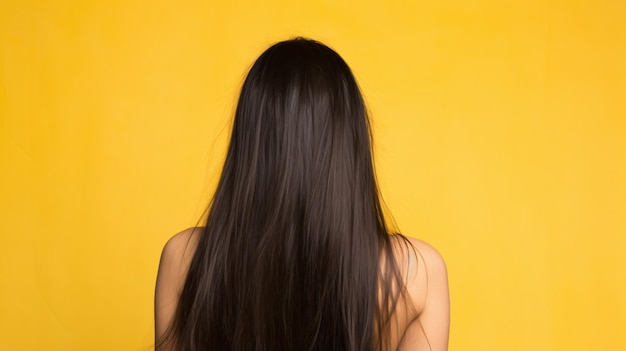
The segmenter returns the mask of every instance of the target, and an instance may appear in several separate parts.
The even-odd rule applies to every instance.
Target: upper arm
[[[197,244],[197,235],[193,235],[196,228],[191,228],[177,234],[168,240],[162,251],[158,271],[155,290],[154,312],[155,314],[155,338],[158,342],[165,334],[173,319],[181,292],[186,278],[187,271]]]
[[[418,315],[406,331],[402,344],[411,348],[423,345],[430,345],[431,351],[444,351],[448,349],[450,318],[449,290],[446,265],[443,258],[436,249],[424,242],[414,239],[410,239],[416,250],[416,257],[415,262],[417,266],[414,270],[416,274],[407,285],[407,289],[417,308]]]

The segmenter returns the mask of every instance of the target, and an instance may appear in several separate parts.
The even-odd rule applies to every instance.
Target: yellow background
[[[403,233],[429,241],[441,251],[448,263],[452,305],[451,350],[626,350],[626,261],[626,4],[618,0],[507,0],[383,2],[294,1],[24,1],[0,0],[0,8],[0,350],[141,350],[150,347],[153,335],[152,306],[153,286],[161,247],[171,235],[195,223],[209,199],[223,156],[237,92],[247,68],[270,43],[297,35],[319,39],[337,50],[355,70],[373,115],[378,172],[386,201]]]

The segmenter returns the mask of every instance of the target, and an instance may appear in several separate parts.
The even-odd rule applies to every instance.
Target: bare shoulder
[[[445,288],[447,292],[447,269],[445,261],[440,252],[430,244],[424,241],[410,237],[406,237],[405,245],[396,245],[405,248],[396,251],[401,259],[401,266],[405,276],[405,282],[407,290],[416,308],[418,314],[422,313],[426,306],[428,292],[441,288],[441,284],[445,283]]]
[[[200,227],[193,227],[182,231],[174,235],[166,242],[161,255],[161,264],[165,263],[169,265],[177,266],[183,271],[185,271],[195,252],[202,230]]]
[[[190,264],[197,247],[202,228],[197,227],[193,227],[182,231],[171,237],[164,246],[161,255],[157,279],[157,293],[159,292],[159,288],[163,287],[165,288],[160,290],[179,290],[184,282]]]
[[[168,240],[162,251],[157,276],[155,292],[155,331],[157,338],[163,335],[170,323],[176,308],[179,296],[184,284],[190,264],[197,247],[202,228],[194,227],[185,230],[175,235]]]
[[[418,239],[408,237],[407,239],[415,249],[416,259],[410,261],[418,265],[421,263],[424,265],[427,275],[434,279],[441,278],[447,278],[447,269],[445,261],[440,252],[434,247],[428,243]]]
[[[431,245],[423,241],[407,236],[405,241],[398,238],[395,251],[399,266],[404,276],[407,295],[414,307],[415,317],[404,336],[400,350],[409,349],[426,343],[433,350],[447,350],[449,327],[449,292],[446,262],[440,252]]]

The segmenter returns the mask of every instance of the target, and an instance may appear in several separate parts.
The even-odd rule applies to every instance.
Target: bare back
[[[440,254],[429,244],[413,238],[407,238],[415,250],[410,249],[397,237],[393,239],[394,253],[406,290],[401,296],[391,318],[389,344],[391,350],[422,350],[443,351],[448,349],[449,321],[449,297],[446,266]],[[164,333],[172,320],[191,260],[196,250],[201,228],[190,228],[175,235],[168,241],[163,250],[158,272],[155,294],[155,335],[158,340]]]

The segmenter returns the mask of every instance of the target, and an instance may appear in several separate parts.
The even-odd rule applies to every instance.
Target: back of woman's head
[[[332,196],[336,205],[345,205],[340,202],[353,202],[354,198],[349,196],[350,188],[363,186],[365,181],[371,186],[373,174],[371,162],[369,129],[363,100],[351,71],[338,54],[324,45],[315,41],[299,38],[294,40],[277,43],[262,54],[252,67],[244,83],[237,108],[227,163],[243,173],[239,179],[258,192],[265,192],[260,198],[266,205],[269,198],[280,202],[274,210],[283,214],[297,205],[291,201],[317,200],[316,196]]]
[[[307,39],[298,38],[275,44],[264,52],[253,65],[243,85],[237,108],[228,152],[218,187],[212,201],[207,221],[189,270],[168,339],[181,350],[370,350],[382,347],[385,324],[397,299],[396,284],[399,279],[379,201],[370,148],[370,133],[365,106],[357,84],[349,68],[339,55],[323,44]],[[380,272],[380,257],[386,257],[385,271]]]

